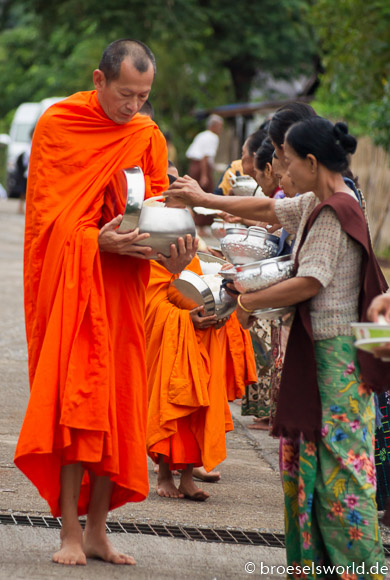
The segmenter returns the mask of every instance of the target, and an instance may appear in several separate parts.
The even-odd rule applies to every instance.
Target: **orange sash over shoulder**
[[[195,330],[188,311],[178,308],[169,301],[167,292],[172,276],[165,268],[156,262],[152,262],[150,279],[146,296],[146,318],[145,327],[146,335],[149,399],[147,441],[148,453],[155,460],[162,441],[180,432],[178,422],[185,417],[200,450],[202,464],[208,472],[224,460],[226,456],[225,432],[233,429],[230,411],[228,406],[225,380],[226,372],[226,359],[219,332],[213,328],[202,330]],[[199,260],[196,256],[187,269],[202,274]],[[256,380],[255,370],[252,379]],[[244,372],[245,361],[241,367]],[[242,382],[248,378],[243,376]]]
[[[98,102],[95,90],[76,94],[50,108],[39,121],[34,134],[29,170],[26,210],[24,274],[25,282],[25,308],[31,394],[15,455],[15,463],[37,487],[40,494],[48,501],[53,515],[59,516],[60,469],[63,464],[81,461],[98,475],[108,475],[115,483],[110,509],[131,501],[141,501],[148,493],[147,467],[145,449],[147,402],[144,335],[144,302],[150,267],[148,261],[108,253],[100,254],[98,247],[99,226],[124,211],[125,199],[109,182],[118,170],[139,164],[145,174],[147,196],[161,194],[167,187],[167,151],[164,137],[151,119],[137,114],[129,124],[118,125],[106,117]],[[87,513],[90,489],[87,473],[83,479],[78,513]]]

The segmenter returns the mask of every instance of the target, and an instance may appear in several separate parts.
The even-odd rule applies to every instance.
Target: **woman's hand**
[[[191,206],[203,206],[210,195],[203,191],[197,181],[186,175],[182,177],[177,178],[170,186],[168,190],[170,196],[173,200],[181,202]]]
[[[390,324],[390,292],[385,294],[379,295],[373,299],[369,307],[367,312],[367,316],[369,320],[374,322],[378,322],[379,315],[384,316],[386,322]]]
[[[242,218],[237,217],[225,212],[220,212],[222,213],[218,213],[218,217],[228,223],[240,223],[242,222]]]

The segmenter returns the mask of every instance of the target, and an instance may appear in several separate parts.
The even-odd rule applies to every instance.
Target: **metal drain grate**
[[[255,545],[281,548],[285,548],[285,539],[283,534],[264,532],[259,532],[252,530],[245,531],[237,529],[225,528],[220,529],[203,527],[197,527],[163,524],[151,524],[130,522],[108,521],[106,525],[107,532],[114,533],[141,534],[196,541],[248,545]],[[42,516],[18,515],[0,513],[0,525],[13,525],[61,529],[61,518]],[[385,556],[390,558],[390,544],[383,544]],[[82,527],[86,521],[81,520]]]
[[[283,548],[285,547],[283,534],[270,533],[264,533],[253,531],[246,531],[228,528],[218,529],[203,527],[186,526],[163,524],[153,524],[129,522],[111,521],[107,521],[106,526],[107,532],[112,533],[142,534],[162,537],[166,537],[196,541],[237,544],[246,545],[258,545]],[[56,518],[45,516],[37,516],[9,514],[0,513],[0,524],[61,529],[61,518]],[[84,520],[81,520],[81,524],[84,525]]]

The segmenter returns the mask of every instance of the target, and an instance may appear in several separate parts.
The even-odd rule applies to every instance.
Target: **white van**
[[[29,149],[31,141],[31,133],[42,113],[53,104],[65,98],[66,97],[53,97],[44,99],[38,103],[23,103],[17,108],[11,124],[9,136],[1,135],[1,144],[8,144],[7,156],[6,179],[6,186],[8,197],[19,197],[24,185],[19,183],[17,163],[18,157]]]

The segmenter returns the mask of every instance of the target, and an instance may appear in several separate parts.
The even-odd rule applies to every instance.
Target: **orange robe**
[[[147,436],[148,453],[154,461],[158,462],[158,454],[164,455],[171,469],[182,468],[191,463],[197,466],[203,465],[208,472],[226,458],[225,433],[233,429],[233,425],[227,399],[227,392],[225,383],[226,367],[226,348],[221,348],[222,335],[215,329],[195,330],[188,310],[180,309],[169,301],[167,292],[172,276],[162,265],[152,262],[150,279],[146,295],[146,313],[145,328],[146,334],[149,402]],[[235,365],[242,371],[238,390],[247,382],[257,382],[252,345],[248,335],[245,347],[247,353],[240,352],[241,362]],[[196,256],[187,269],[202,274],[199,260]],[[231,359],[236,359],[238,348],[230,353]],[[232,322],[236,332],[236,322]]]
[[[99,104],[95,90],[76,94],[50,108],[39,121],[34,133],[27,190],[24,269],[25,285],[25,309],[31,394],[15,455],[15,463],[35,485],[47,501],[54,516],[59,516],[60,470],[65,463],[82,462],[99,475],[108,475],[114,483],[110,510],[129,501],[142,501],[148,494],[147,462],[145,453],[147,408],[144,326],[145,288],[149,280],[150,265],[148,261],[107,253],[100,254],[98,247],[99,225],[124,212],[125,192],[109,182],[118,170],[139,164],[145,174],[147,196],[160,194],[167,189],[167,150],[164,137],[150,117],[137,114],[129,124],[119,125],[108,119]],[[89,476],[85,471],[78,506],[80,515],[87,512],[90,494]]]
[[[244,330],[240,324],[237,318],[236,312],[233,312],[226,324],[222,328],[217,331],[220,342],[223,363],[224,378],[227,394],[228,401],[233,401],[236,399],[241,399],[245,393],[245,386],[249,384],[257,382],[257,375],[253,348],[249,330]]]

